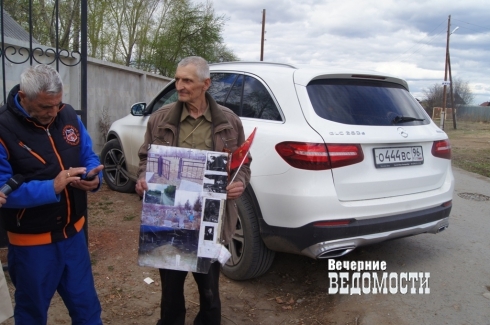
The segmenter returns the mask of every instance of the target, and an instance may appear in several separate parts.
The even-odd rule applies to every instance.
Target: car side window
[[[175,88],[175,83],[171,83],[173,84],[166,88],[165,87],[165,91],[160,94],[159,95],[151,105],[147,110],[149,113],[153,113],[165,105],[175,102],[178,100],[178,94]]]
[[[241,117],[245,117],[272,120],[281,121],[281,115],[270,94],[264,85],[258,80],[253,77],[239,74],[227,73],[212,73],[211,76],[212,83],[207,92],[220,104],[229,108]]]
[[[229,108],[236,114],[241,117],[242,91],[243,93],[243,83],[244,75],[239,75],[232,87],[227,98],[226,99],[225,106]]]
[[[260,119],[282,121],[281,115],[273,99],[267,89],[260,81],[253,77],[232,73],[211,73],[211,85],[207,92],[215,99],[218,104],[228,107],[240,117],[256,118]],[[152,103],[148,104],[146,114],[155,112],[163,106],[178,101],[178,95],[175,87],[175,83],[171,83]]]
[[[240,116],[254,118],[280,121],[282,120],[281,115],[270,94],[263,84],[258,80],[250,76],[245,76],[245,80],[243,92],[242,108]]]
[[[238,75],[229,73],[211,73],[211,85],[207,92],[214,98],[217,103],[224,106],[229,93]]]

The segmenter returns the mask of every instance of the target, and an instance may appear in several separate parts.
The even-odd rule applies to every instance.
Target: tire
[[[238,217],[236,231],[228,247],[231,256],[227,263],[223,266],[222,271],[224,275],[233,280],[245,280],[257,277],[267,272],[272,264],[275,254],[275,252],[268,249],[263,242],[260,235],[259,225],[257,216],[259,212],[258,206],[254,204],[249,194],[246,191],[237,202],[238,212]]]
[[[106,183],[112,190],[125,193],[133,193],[135,190],[135,183],[129,176],[126,166],[126,161],[124,153],[118,140],[116,139],[112,139],[106,143],[101,152],[101,159],[103,166],[104,164],[103,176]]]

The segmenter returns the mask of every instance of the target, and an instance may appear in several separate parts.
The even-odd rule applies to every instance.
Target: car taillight
[[[431,152],[432,152],[433,156],[440,158],[449,159],[451,159],[451,146],[449,140],[441,140],[439,141],[435,141],[433,144]]]
[[[315,143],[293,142],[283,142],[276,145],[276,150],[279,154],[287,163],[296,168],[310,170],[323,170],[341,167],[361,162],[364,158],[361,146],[358,144],[331,144]]]
[[[350,165],[358,163],[363,161],[364,157],[362,149],[360,144],[327,144],[327,147],[331,163],[332,168],[336,168]]]

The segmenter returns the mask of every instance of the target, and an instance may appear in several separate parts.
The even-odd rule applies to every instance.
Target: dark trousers
[[[188,272],[182,271],[163,269],[159,269],[162,286],[161,311],[161,318],[156,325],[184,325],[186,311],[184,293],[184,283]],[[200,310],[194,321],[194,325],[219,325],[221,321],[221,304],[219,296],[219,285],[220,263],[216,262],[211,264],[208,274],[196,273],[192,273],[198,287],[200,298]]]

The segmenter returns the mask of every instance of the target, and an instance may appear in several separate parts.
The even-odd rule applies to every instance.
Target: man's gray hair
[[[63,91],[63,85],[62,80],[58,72],[51,66],[44,64],[39,64],[39,65],[27,67],[20,77],[20,90],[22,90],[29,99],[34,100],[42,92],[52,95],[57,95]]]
[[[196,56],[191,56],[183,59],[178,63],[178,67],[183,67],[191,64],[197,67],[197,74],[198,78],[202,81],[208,78],[210,78],[210,74],[208,62],[204,59],[202,57]]]

